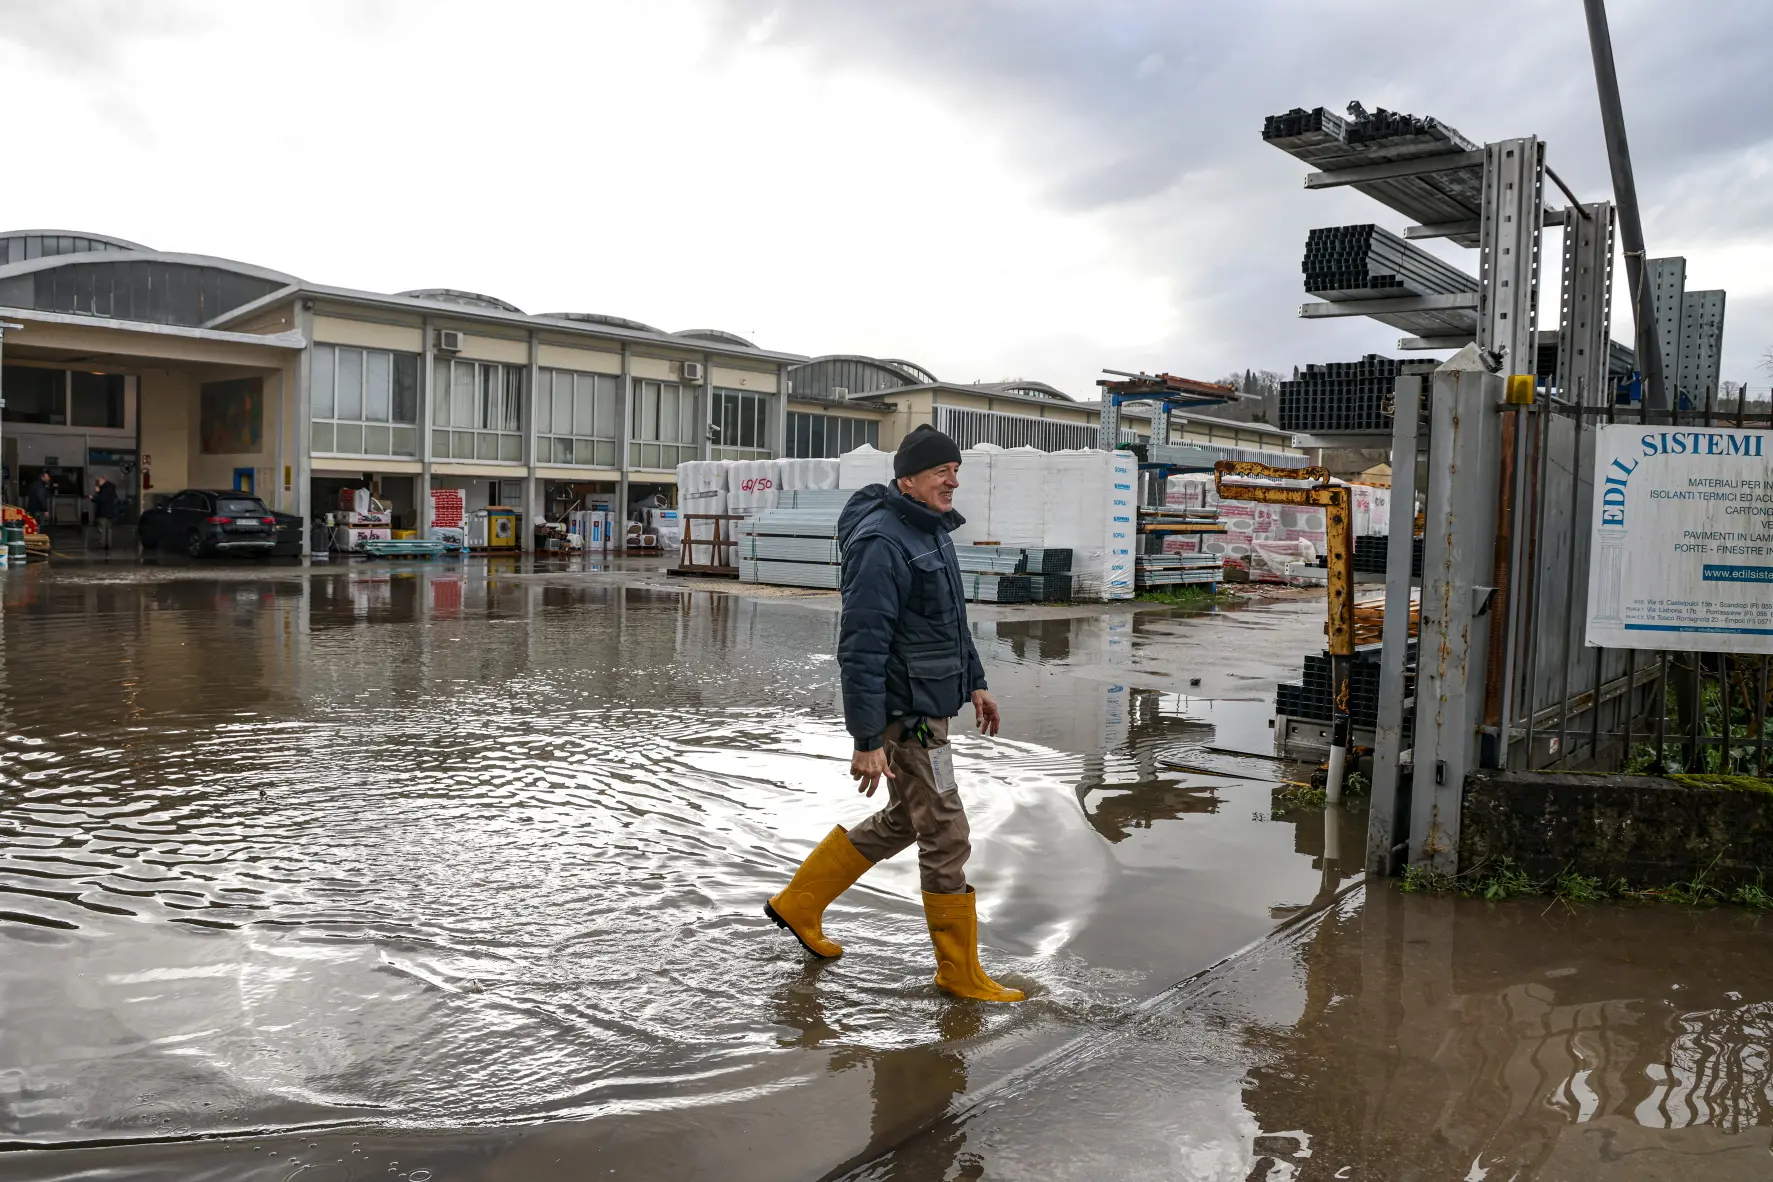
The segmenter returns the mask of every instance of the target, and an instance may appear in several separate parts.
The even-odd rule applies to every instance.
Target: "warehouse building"
[[[407,528],[426,528],[431,488],[460,487],[468,506],[515,505],[531,520],[588,495],[626,506],[651,493],[670,494],[679,461],[783,455],[789,427],[785,372],[805,357],[762,349],[734,334],[710,328],[673,332],[614,316],[577,312],[530,314],[496,297],[445,288],[379,293],[316,284],[270,268],[217,258],[162,252],[122,239],[90,233],[28,230],[0,233],[0,379],[6,402],[0,428],[8,500],[45,469],[58,483],[57,519],[75,521],[94,478],[108,475],[136,508],[185,487],[249,489],[275,508],[307,518],[334,505],[339,488],[370,485]]]
[[[1028,446],[1047,451],[1097,447],[1101,403],[1081,401],[1044,382],[1028,380],[963,384],[940,381],[927,369],[905,360],[830,354],[789,368],[789,456],[835,456],[864,441],[886,451],[917,426],[929,422],[968,448],[983,443],[1006,448]],[[1240,422],[1207,414],[1172,414],[1171,443],[1198,442],[1276,453],[1305,454],[1292,444],[1292,433],[1262,423]],[[1135,403],[1123,410],[1123,433],[1127,442],[1144,441],[1150,434],[1149,410]]]

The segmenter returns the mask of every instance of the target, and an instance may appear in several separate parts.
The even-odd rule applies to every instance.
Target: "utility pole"
[[[1645,246],[1604,0],[1584,0],[1600,105],[1634,315],[1636,360],[1643,383],[1643,406],[1658,421],[1667,421],[1668,401],[1652,296],[1647,287]]]

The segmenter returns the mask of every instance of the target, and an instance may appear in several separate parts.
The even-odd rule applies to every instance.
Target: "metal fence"
[[[1080,423],[938,405],[935,409],[937,428],[952,437],[963,449],[986,443],[1005,448],[1028,446],[1044,451],[1087,448],[1097,446],[1098,428],[1094,423]]]
[[[1501,745],[1493,763],[1528,770],[1585,769],[1765,775],[1768,767],[1767,722],[1770,675],[1768,656],[1595,648],[1585,645],[1596,426],[1602,423],[1652,423],[1642,405],[1579,405],[1540,391],[1534,405],[1504,409],[1504,496],[1516,500],[1520,511],[1501,518],[1518,524],[1518,536],[1498,538],[1500,592],[1519,607],[1506,613],[1506,629],[1494,629],[1489,653],[1485,729]],[[1750,412],[1745,401],[1723,407],[1710,400],[1702,407],[1676,410],[1667,426],[1773,429],[1773,415]]]

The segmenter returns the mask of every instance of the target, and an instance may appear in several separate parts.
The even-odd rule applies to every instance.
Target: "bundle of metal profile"
[[[1024,574],[963,573],[962,580],[966,598],[971,601],[1002,603],[1024,603],[1036,601],[1032,578]]]
[[[1058,547],[1032,547],[1024,549],[1025,560],[1024,569],[1031,574],[1055,575],[1069,574],[1072,568],[1073,552],[1070,548]]]
[[[841,568],[835,564],[775,561],[740,558],[739,562],[740,580],[747,583],[803,587],[835,590],[839,587]]]
[[[1425,250],[1376,225],[1360,224],[1311,229],[1301,265],[1305,290],[1324,299],[1349,300],[1406,295],[1432,295],[1477,292],[1478,280]]]
[[[844,500],[830,495],[807,499],[815,504],[771,508],[734,524],[738,547],[741,582],[834,589],[839,585],[840,572],[837,527]],[[834,490],[817,490],[825,494]]]
[[[1536,377],[1549,389],[1557,380],[1559,357],[1558,332],[1543,330],[1539,334],[1536,357]],[[1625,377],[1636,370],[1635,353],[1633,349],[1616,341],[1609,340],[1609,376],[1615,378]],[[1599,399],[1589,399],[1591,404]]]
[[[964,573],[1011,574],[1026,572],[1027,568],[1025,551],[1021,548],[990,545],[961,544],[955,547],[960,570]]]
[[[856,491],[851,489],[801,489],[781,491],[778,507],[825,512],[841,512]]]
[[[1330,660],[1327,654],[1305,656],[1301,684],[1277,684],[1276,713],[1292,717],[1328,722],[1333,718]],[[1350,715],[1355,726],[1369,728],[1376,725],[1381,671],[1376,650],[1357,651],[1350,672]],[[1407,651],[1406,665],[1413,659],[1416,644],[1412,641]],[[1411,691],[1410,677],[1406,676],[1406,695]]]
[[[1028,575],[1034,599],[1039,602],[1060,602],[1069,600],[1072,595],[1073,579],[1070,573]]]
[[[1280,383],[1278,425],[1285,430],[1313,433],[1366,432],[1391,431],[1395,379],[1404,363],[1377,355],[1368,355],[1357,362],[1307,366],[1298,378]]]
[[[1384,534],[1358,536],[1354,539],[1353,570],[1361,573],[1384,574],[1388,572],[1389,549],[1389,537]],[[1424,546],[1424,537],[1416,536],[1413,541],[1411,578],[1420,578],[1422,573]],[[1320,559],[1319,565],[1327,565],[1327,559]]]
[[[1217,584],[1223,580],[1223,565],[1220,556],[1203,554],[1162,553],[1135,555],[1135,586],[1139,589],[1192,584]]]
[[[1308,111],[1300,108],[1265,119],[1263,139],[1322,172],[1477,151],[1481,147],[1433,118],[1419,117],[1378,109],[1370,113],[1351,103],[1351,116],[1345,119],[1319,108]],[[1476,222],[1481,211],[1483,164],[1471,163],[1455,169],[1359,182],[1351,186],[1419,223]],[[1476,233],[1453,235],[1450,240],[1462,246],[1477,246]]]
[[[834,538],[764,535],[745,532],[738,537],[738,553],[740,558],[779,561],[834,564],[840,561],[838,542]]]

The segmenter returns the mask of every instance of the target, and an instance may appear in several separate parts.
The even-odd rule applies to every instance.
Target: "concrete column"
[[[311,399],[314,342],[312,301],[304,298],[295,301],[292,320],[304,339],[305,346],[298,360],[296,398],[297,441],[294,452],[293,488],[295,513],[302,521],[301,550],[304,560],[311,557],[312,516]]]
[[[710,436],[713,424],[713,402],[712,359],[704,355],[703,366],[703,380],[701,390],[701,427],[697,453],[700,459],[708,461],[711,457],[711,440]],[[681,491],[679,509],[682,510]]]
[[[539,384],[539,340],[536,332],[532,329],[529,335],[528,389],[525,403],[527,468],[522,502],[523,520],[520,524],[520,551],[534,550],[534,526],[541,516],[539,505],[540,484],[537,477],[537,447],[538,425],[536,412]]]
[[[631,346],[625,342],[622,346],[622,368],[618,414],[618,480],[617,503],[614,507],[614,527],[624,540],[620,543],[613,543],[610,549],[625,549],[626,529],[626,512],[629,500],[630,468],[630,446],[632,434],[631,412],[632,398]]]
[[[773,408],[774,413],[773,442],[772,453],[777,458],[785,457],[787,453],[787,411],[788,403],[787,388],[788,384],[787,365],[779,365],[777,373],[778,387]]]
[[[425,317],[422,321],[422,348],[417,423],[421,469],[415,496],[418,521],[418,537],[427,538],[433,523],[431,500],[433,453],[432,430],[435,357],[435,333],[431,320]]]

